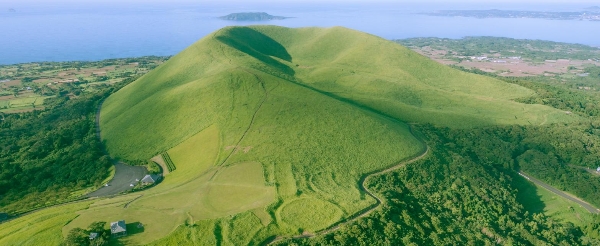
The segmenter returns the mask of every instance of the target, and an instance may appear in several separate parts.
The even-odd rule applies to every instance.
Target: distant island
[[[223,20],[240,21],[258,21],[277,20],[281,20],[286,19],[292,17],[275,16],[268,14],[264,12],[244,12],[240,13],[234,13],[224,16],[218,17]]]
[[[424,15],[437,16],[462,17],[487,18],[533,18],[559,20],[579,20],[600,21],[600,11],[596,11],[597,6],[587,8],[589,11],[573,12],[559,12],[537,11],[527,11],[505,10],[492,9],[490,10],[442,10],[434,12],[420,13]]]

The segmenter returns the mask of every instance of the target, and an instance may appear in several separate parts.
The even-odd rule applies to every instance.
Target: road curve
[[[378,196],[367,188],[366,183],[372,177],[387,173],[398,169],[406,165],[417,161],[425,157],[429,153],[429,148],[425,142],[416,135],[414,133],[412,127],[408,125],[412,135],[422,143],[425,148],[414,157],[400,162],[394,166],[381,170],[366,174],[359,182],[360,186],[359,187],[362,191],[376,200],[375,204],[363,210],[362,210],[346,219],[341,221],[326,229],[319,231],[314,234],[304,234],[288,237],[276,237],[261,243],[264,245],[270,245],[284,240],[306,238],[310,238],[330,233],[335,231],[341,228],[341,226],[348,224],[369,215],[383,203],[383,199]]]
[[[132,184],[134,185],[146,175],[147,171],[145,167],[141,166],[131,166],[119,161],[115,160],[111,158],[115,169],[115,173],[112,179],[108,182],[108,186],[104,186],[99,189],[92,192],[84,196],[87,197],[99,197],[116,195],[121,193],[132,189]],[[100,142],[102,142],[101,136],[100,123],[100,112],[104,101],[101,101],[98,106],[96,114],[95,122],[96,126],[96,135]],[[105,154],[108,155],[107,151],[104,149]]]
[[[104,186],[97,190],[90,193],[85,196],[88,197],[100,197],[116,195],[121,193],[132,189],[131,184],[135,184],[144,177],[147,173],[146,169],[141,166],[132,166],[125,164],[121,162],[114,163],[115,171],[115,175],[108,184],[108,186]]]
[[[596,214],[600,213],[600,210],[599,210],[590,204],[574,197],[567,194],[541,181],[526,174],[522,172],[519,172],[519,175],[523,176],[523,177],[537,185],[542,187],[551,192],[557,195],[567,199],[574,202],[578,204],[587,210],[591,213]]]

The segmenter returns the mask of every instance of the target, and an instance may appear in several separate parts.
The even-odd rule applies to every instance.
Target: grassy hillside
[[[515,103],[512,99],[531,96],[533,92],[522,87],[445,67],[392,42],[370,35],[342,28],[311,28],[293,29],[270,26],[224,28],[202,39],[137,81],[125,87],[106,100],[101,112],[102,137],[110,153],[120,158],[135,160],[147,159],[167,151],[177,169],[166,177],[163,184],[145,193],[126,207],[110,213],[115,219],[120,216],[134,221],[141,220],[141,210],[151,214],[169,211],[168,223],[161,223],[172,229],[155,231],[151,236],[131,236],[133,242],[146,243],[165,236],[179,224],[203,220],[223,232],[214,240],[238,244],[238,237],[220,218],[250,210],[253,216],[239,216],[239,224],[247,224],[256,233],[244,236],[243,242],[260,242],[274,235],[292,235],[303,231],[314,232],[325,228],[376,203],[361,190],[358,182],[365,174],[380,170],[421,153],[424,147],[411,133],[408,126],[400,121],[427,123],[460,128],[495,124],[543,124],[577,119],[558,110],[546,106]],[[103,210],[88,210],[64,229],[88,224],[107,212]],[[180,228],[174,234],[189,233]],[[263,226],[255,223],[258,217]]]
[[[265,90],[271,90],[280,83],[293,84],[318,92],[323,95],[386,114],[395,118],[411,122],[427,122],[442,126],[467,127],[494,124],[540,124],[568,120],[570,116],[549,107],[516,103],[510,99],[530,97],[533,92],[525,88],[490,78],[467,73],[446,67],[392,42],[367,34],[339,27],[326,29],[316,28],[291,29],[271,26],[225,28],[202,39],[141,79],[123,89],[107,100],[102,111],[101,123],[104,137],[112,154],[125,158],[143,159],[171,148],[215,122],[226,122],[235,131],[246,130],[236,125],[247,125],[252,115],[267,94]],[[256,73],[266,73],[274,76],[273,82],[263,81],[265,76]],[[232,136],[239,136],[242,132],[234,132]],[[141,132],[152,132],[152,134],[138,134]]]
[[[425,147],[405,122],[464,128],[501,124],[543,124],[572,121],[578,118],[549,107],[516,103],[513,99],[532,96],[533,91],[490,78],[466,73],[440,65],[394,43],[366,34],[342,28],[312,28],[292,29],[269,26],[224,28],[202,39],[145,76],[118,91],[105,101],[101,113],[101,135],[111,156],[130,160],[145,160],[166,152],[176,167],[161,184],[151,189],[125,196],[99,200],[71,211],[64,221],[47,227],[66,235],[74,227],[84,228],[98,220],[109,222],[125,219],[129,227],[142,222],[144,229],[119,240],[112,240],[116,244],[181,244],[182,236],[199,245],[226,244],[259,244],[275,237],[317,232],[362,211],[377,203],[362,188],[360,181],[368,174],[381,170],[421,154]],[[19,219],[27,222],[54,210],[44,210]],[[22,233],[0,238],[18,243]],[[18,220],[3,224],[5,230],[18,226]],[[47,235],[37,232],[32,239]]]

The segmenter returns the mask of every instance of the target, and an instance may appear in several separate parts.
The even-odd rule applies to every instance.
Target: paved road
[[[135,184],[137,183],[136,179],[141,180],[147,173],[145,167],[139,166],[130,166],[125,164],[121,162],[117,162],[114,166],[115,166],[115,174],[112,180],[108,183],[109,185],[101,188],[93,192],[86,195],[86,197],[96,197],[109,196],[119,194],[125,191],[132,189],[131,184]]]
[[[104,186],[97,190],[84,196],[86,197],[98,197],[116,195],[134,188],[130,185],[137,183],[136,179],[141,180],[147,173],[146,167],[140,166],[131,166],[113,159],[113,163],[115,168],[115,174],[111,181],[108,184],[108,186]],[[99,124],[100,120],[100,112],[103,102],[102,100],[99,105],[96,114],[96,133],[99,140],[101,141],[100,126]]]
[[[580,205],[591,213],[597,214],[600,213],[600,211],[590,204],[571,196],[545,183],[526,174],[522,172],[519,172],[519,174],[535,184],[542,187],[555,194],[562,197],[572,201]]]

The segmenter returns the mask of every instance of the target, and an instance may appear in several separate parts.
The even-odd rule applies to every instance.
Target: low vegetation
[[[165,152],[161,154],[161,156],[163,159],[166,165],[169,172],[172,172],[176,170],[176,168],[169,155],[167,152]]]
[[[15,219],[11,221],[0,224],[0,245],[15,246],[24,246],[29,245],[33,246],[40,245],[60,245],[65,241],[61,232],[63,226],[73,219],[77,217],[76,211],[87,208],[91,202],[78,202],[80,203],[69,204],[50,208]]]

